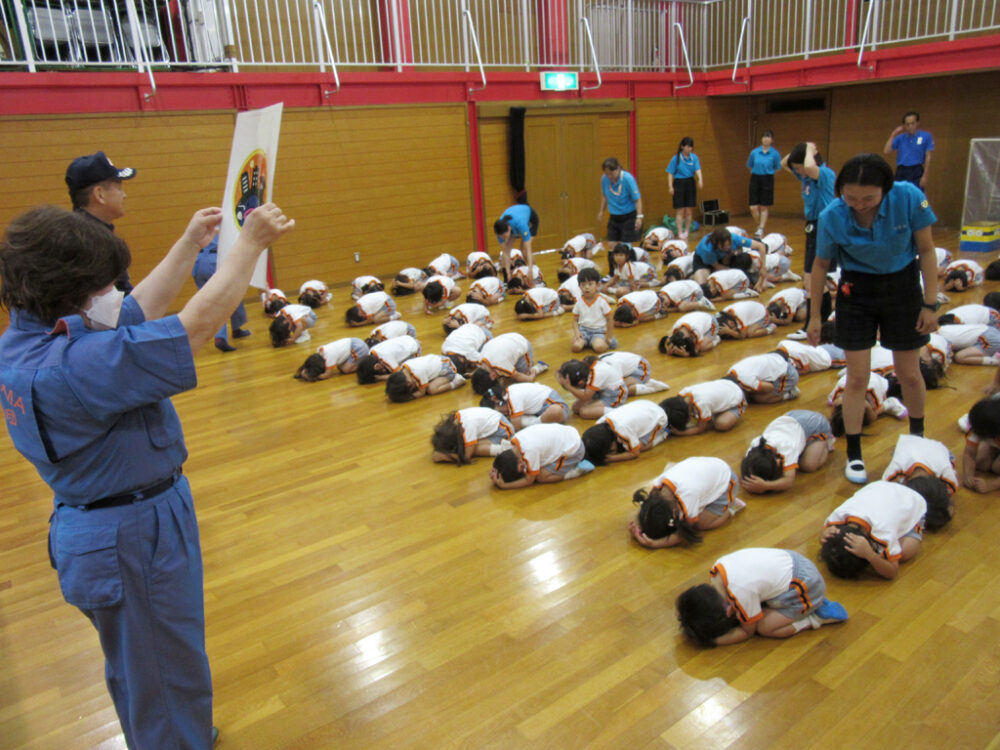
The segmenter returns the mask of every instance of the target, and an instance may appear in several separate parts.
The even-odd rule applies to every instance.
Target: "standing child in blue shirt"
[[[824,164],[822,157],[813,142],[798,143],[782,161],[782,167],[800,181],[805,217],[805,243],[803,287],[808,293],[811,288],[811,271],[815,258],[820,214],[834,199],[834,185],[836,176],[833,170]],[[807,321],[811,307],[811,301],[807,300]],[[823,320],[829,315],[830,310],[823,310]],[[837,266],[833,263],[829,270],[834,270]]]
[[[774,132],[769,129],[763,132],[760,146],[751,151],[746,166],[751,172],[749,188],[749,207],[757,226],[754,236],[758,239],[763,238],[770,208],[773,204],[774,186],[774,175],[782,166],[780,153],[772,145]]]
[[[816,262],[817,273],[812,276],[812,297],[820,298],[831,261],[839,261],[841,274],[838,288],[834,343],[845,351],[847,375],[843,406],[848,461],[845,473],[851,482],[866,483],[867,477],[861,451],[860,440],[871,361],[871,349],[877,341],[893,352],[894,368],[909,412],[910,434],[924,435],[925,384],[919,368],[920,350],[928,341],[928,334],[937,328],[937,259],[930,226],[937,220],[924,195],[910,183],[894,182],[891,168],[881,155],[861,154],[847,161],[836,180],[837,198],[822,212]],[[814,345],[819,342],[821,319],[814,307],[808,322],[809,340]]]
[[[703,179],[699,158],[693,153],[694,143],[692,138],[686,136],[680,140],[677,152],[672,158],[667,167],[669,189],[673,199],[673,206],[677,212],[676,217],[678,237],[683,240],[687,240],[693,219],[692,211],[697,199],[697,189],[703,188]]]
[[[902,125],[896,127],[891,133],[884,147],[884,154],[888,156],[893,151],[897,152],[897,166],[894,178],[900,182],[909,182],[924,191],[926,190],[927,175],[934,148],[933,138],[929,132],[918,129],[920,120],[919,113],[910,110],[902,117]]]

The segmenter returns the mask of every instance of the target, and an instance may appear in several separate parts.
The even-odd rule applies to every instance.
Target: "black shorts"
[[[774,175],[765,175],[751,174],[749,188],[749,205],[771,207],[774,202]]]
[[[909,351],[918,349],[929,341],[929,335],[917,333],[916,326],[919,318],[923,296],[920,286],[919,263],[915,261],[903,269],[891,274],[870,274],[843,269],[837,295],[834,344],[848,351],[869,349],[879,340],[884,348],[897,351]]]
[[[804,272],[811,273],[816,255],[818,228],[818,220],[811,221],[807,220],[804,227],[805,237]],[[831,259],[828,271],[835,271],[838,265],[836,259]]]
[[[641,229],[635,230],[635,221],[638,213],[634,210],[628,214],[620,215],[610,214],[607,229],[607,240],[614,242],[625,242],[629,243],[636,242],[641,238]]]
[[[923,165],[899,165],[896,169],[894,180],[900,182],[909,182],[920,188],[919,183],[924,173],[924,169]]]
[[[681,208],[696,207],[696,197],[697,199],[695,177],[688,178],[674,179],[673,184],[674,189],[673,202],[673,208],[677,209]]]
[[[537,235],[539,224],[539,217],[535,210],[532,207],[529,218],[529,229],[532,237],[538,236]]]

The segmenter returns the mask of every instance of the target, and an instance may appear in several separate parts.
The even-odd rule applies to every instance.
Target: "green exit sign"
[[[579,89],[579,76],[577,72],[561,71],[547,71],[540,74],[541,91],[560,91],[575,90]]]

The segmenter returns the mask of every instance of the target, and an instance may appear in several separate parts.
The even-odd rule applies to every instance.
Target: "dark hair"
[[[694,357],[699,354],[694,336],[689,334],[684,329],[677,329],[668,336],[660,340],[660,351],[665,354],[667,350],[664,340],[671,346],[685,350],[689,356]]]
[[[452,413],[443,417],[433,429],[431,440],[432,447],[436,452],[456,456],[458,466],[469,462],[466,456],[464,439],[462,429],[457,417],[457,413]]]
[[[759,443],[750,448],[741,463],[741,473],[742,477],[756,476],[767,481],[773,481],[781,478],[783,472],[782,463],[773,448],[761,437]]]
[[[557,278],[560,283],[563,283],[569,279],[573,275],[567,271],[559,270],[557,273]]]
[[[620,254],[624,254],[628,256],[628,260],[630,261],[635,259],[632,247],[627,243],[619,242],[614,245],[611,251],[610,255]]]
[[[930,390],[937,389],[940,385],[940,381],[944,376],[944,368],[937,360],[933,359],[929,362],[919,359],[919,366],[920,372],[925,384],[926,389]]]
[[[852,533],[868,537],[867,533],[860,525],[853,523],[847,523],[837,527],[836,532],[822,542],[820,554],[821,558],[827,565],[831,573],[840,578],[851,579],[858,579],[868,566],[867,560],[855,555],[847,548],[846,535]]]
[[[514,310],[515,314],[532,314],[537,312],[537,308],[531,299],[525,296],[515,302]]]
[[[1000,280],[1000,260],[995,260],[987,265],[984,271],[985,280]]]
[[[558,294],[561,305],[571,305],[575,304],[576,300],[572,294],[569,290],[560,290]]]
[[[389,400],[396,403],[403,403],[414,399],[414,388],[409,382],[405,374],[402,370],[398,370],[390,374],[386,382],[386,395]]]
[[[585,448],[585,458],[596,466],[604,465],[608,454],[613,452],[618,437],[607,423],[603,422],[590,427],[583,432],[581,438]]]
[[[700,286],[703,296],[707,299],[711,300],[713,297],[713,292],[712,288],[710,284],[706,282]]]
[[[271,298],[264,305],[264,309],[267,314],[274,316],[278,314],[282,308],[287,305],[287,301],[277,298]]]
[[[711,246],[716,249],[721,249],[726,242],[732,243],[732,236],[728,229],[724,227],[716,227],[708,237],[708,241]]]
[[[903,116],[901,122],[905,123],[906,118],[910,116],[914,116],[919,123],[920,117],[919,112],[911,110],[906,112]]]
[[[830,420],[831,430],[835,437],[840,437],[844,435],[846,431],[843,416],[843,404],[841,403],[836,405],[832,408]],[[863,426],[871,425],[871,417],[866,407],[863,413]]]
[[[963,289],[959,290],[961,291],[971,283],[971,272],[970,272],[963,268],[956,268],[949,272],[944,279],[945,282],[956,280],[961,282]]]
[[[366,316],[358,304],[345,309],[345,320],[348,324],[355,323],[362,323],[366,321]]]
[[[931,531],[938,531],[950,522],[951,489],[945,481],[935,476],[918,476],[906,480],[903,485],[919,493],[927,503],[927,509],[924,521],[926,528]]]
[[[493,466],[497,471],[504,482],[512,482],[523,478],[525,475],[520,468],[519,461],[515,452],[511,448],[503,451],[494,458]]]
[[[807,143],[803,142],[796,144],[789,153],[787,160],[788,166],[797,165],[803,165],[807,150]],[[818,150],[814,153],[814,160],[817,166],[822,166],[824,162]]]
[[[857,185],[880,188],[884,197],[892,190],[894,181],[893,170],[882,156],[872,153],[864,153],[851,158],[842,167],[836,179],[835,186],[835,194],[839,197],[842,193],[842,188],[846,185]]]
[[[741,270],[749,279],[750,272],[753,266],[753,258],[749,253],[741,252],[737,252],[730,257],[729,264],[730,268]]]
[[[686,254],[683,250],[675,245],[669,246],[669,247],[665,245],[661,252],[661,260],[668,263]]]
[[[997,291],[987,292],[982,301],[982,304],[995,310],[1000,311],[1000,292]]]
[[[80,312],[93,294],[115,281],[130,266],[131,254],[125,242],[99,223],[54,206],[39,206],[15,217],[8,226],[0,243],[0,305],[8,310],[18,308],[35,316],[51,327],[59,317]]]
[[[77,211],[85,209],[90,203],[94,189],[99,183],[94,183],[83,187],[69,190],[69,195],[73,210]]]
[[[948,325],[956,323],[956,319],[954,313],[947,313],[938,317],[938,325]]]
[[[602,164],[602,170],[616,170],[620,168],[620,165],[616,157],[609,157],[604,160]]]
[[[491,265],[484,266],[474,273],[474,278],[479,279],[496,276],[496,272],[495,268]]]
[[[504,216],[494,222],[493,228],[495,235],[500,236],[507,232],[511,228],[508,222],[509,216]]]
[[[726,603],[721,594],[710,584],[701,584],[685,590],[676,600],[677,615],[685,636],[699,646],[710,648],[716,645],[715,640],[740,625],[735,615],[727,615]]]
[[[404,296],[414,294],[416,291],[412,288],[399,286],[398,282],[411,283],[410,280],[405,274],[400,273],[396,275],[394,282],[397,282],[392,285],[391,290],[392,294],[396,296]]]
[[[320,307],[323,303],[324,299],[322,294],[315,290],[307,290],[298,296],[298,303],[314,309]]]
[[[374,292],[384,291],[384,283],[380,280],[376,280],[374,281],[369,281],[361,287],[362,294],[366,294]]]
[[[445,354],[455,367],[459,374],[465,376],[474,365],[464,356],[456,353]]]
[[[635,312],[631,305],[619,303],[614,312],[613,317],[614,321],[625,323],[631,323],[635,322],[636,318]]]
[[[324,374],[326,370],[326,365],[324,357],[317,352],[308,356],[301,367],[296,371],[295,378],[304,380],[307,382],[314,382],[318,380],[320,376]]]
[[[427,301],[433,304],[435,304],[441,301],[444,295],[444,288],[442,283],[438,281],[432,281],[424,286],[422,290],[422,294]]]
[[[681,153],[684,146],[689,146],[694,148],[694,140],[688,136],[684,136],[680,141],[677,150],[677,154],[678,162]]]
[[[826,320],[821,324],[820,335],[820,343],[833,343],[836,329],[835,321]]]
[[[488,389],[482,396],[479,406],[496,410],[500,406],[507,402],[506,392],[498,383]]]
[[[271,343],[274,348],[278,348],[287,344],[291,335],[293,328],[293,323],[283,316],[278,316],[272,322],[269,328]]]
[[[690,421],[690,408],[688,402],[681,396],[674,396],[665,399],[659,403],[660,408],[666,413],[668,421],[668,427],[672,430],[681,430],[686,429]]]
[[[702,541],[702,535],[690,521],[685,519],[675,498],[664,496],[661,488],[655,488],[650,491],[638,490],[633,494],[633,503],[640,506],[637,515],[637,522],[643,534],[652,539],[663,539],[677,532],[685,543],[698,543]]]
[[[601,282],[601,276],[596,268],[588,267],[581,270],[577,275],[578,283],[591,282]]]
[[[677,266],[672,266],[668,264],[664,272],[664,282],[666,283],[671,280],[675,281],[679,281],[685,278],[683,271]]]
[[[1000,400],[991,398],[984,398],[976,403],[969,411],[969,423],[971,432],[979,437],[988,439],[1000,436]]]
[[[525,284],[524,280],[518,276],[513,276],[507,284],[508,291],[513,292],[519,291],[523,291]]]
[[[470,379],[473,390],[477,395],[484,395],[489,389],[495,385],[499,385],[498,379],[494,378],[490,375],[489,371],[482,367],[477,367]]]
[[[778,302],[770,302],[766,308],[769,315],[780,320],[786,320],[789,316],[789,311],[785,306]]]
[[[564,377],[575,387],[581,387],[588,381],[590,370],[590,364],[588,360],[593,361],[595,357],[589,357],[585,360],[569,360],[563,363],[557,372]]]
[[[773,131],[770,129],[765,129],[762,134],[762,138],[765,137],[770,137],[773,139],[774,135]]]
[[[385,340],[385,339],[375,334],[373,334],[364,339],[366,345],[370,348],[375,345]]]
[[[886,375],[885,377],[888,384],[886,392],[886,397],[893,397],[899,399],[903,398],[902,386],[894,372]]]
[[[370,354],[359,359],[356,370],[356,376],[359,384],[363,385],[374,384],[377,380],[377,372],[376,367],[378,360],[375,355]]]
[[[734,327],[738,330],[740,329],[740,323],[734,314],[725,310],[723,310],[717,313],[716,318],[717,323],[719,326]]]

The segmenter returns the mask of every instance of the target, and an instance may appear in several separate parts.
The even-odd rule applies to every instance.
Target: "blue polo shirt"
[[[174,474],[187,457],[180,421],[168,397],[194,387],[197,381],[193,357],[185,329],[176,315],[148,322],[137,302],[130,296],[124,299],[118,329],[102,331],[88,329],[78,314],[60,319],[53,328],[21,309],[12,309],[10,326],[0,339],[0,392],[8,431],[17,450],[26,457],[53,491],[56,504],[79,505],[148,487]]]
[[[524,242],[531,239],[530,225],[531,207],[526,204],[516,204],[506,209],[502,214],[500,218],[506,219],[511,228],[512,236],[521,238]],[[499,240],[500,244],[504,244],[504,240]]]
[[[923,192],[910,183],[896,182],[882,201],[871,229],[862,228],[856,223],[852,211],[842,199],[836,199],[822,212],[818,226],[817,257],[829,260],[836,259],[842,268],[872,274],[888,274],[901,270],[910,264],[919,254],[913,236],[915,232],[932,225],[937,219]]]
[[[832,169],[825,164],[819,167],[819,178],[815,180],[809,177],[799,175],[793,172],[801,184],[804,213],[806,221],[814,221],[819,218],[821,213],[834,199],[834,188],[836,176]]]
[[[757,147],[750,152],[746,166],[750,169],[752,174],[759,175],[772,175],[778,171],[781,167],[781,156],[777,149],[770,147],[766,153],[762,147]]]
[[[721,263],[722,259],[726,256],[722,253],[710,243],[710,234],[704,236],[699,242],[695,249],[695,253],[706,265],[711,266]],[[753,240],[730,232],[730,236],[732,240],[732,248],[729,254],[731,254],[738,248],[750,248]]]
[[[601,179],[601,190],[607,201],[610,214],[619,215],[629,214],[636,209],[636,203],[641,197],[635,178],[628,172],[621,168],[618,182],[614,185],[605,174]]]
[[[672,174],[678,179],[684,179],[694,177],[695,173],[701,169],[699,160],[696,154],[692,152],[687,158],[680,154],[675,154],[669,163],[666,172]]]
[[[892,148],[897,151],[897,166],[908,166],[923,165],[926,157],[926,152],[934,150],[933,138],[928,131],[918,130],[912,135],[905,132],[894,137],[891,144]]]

